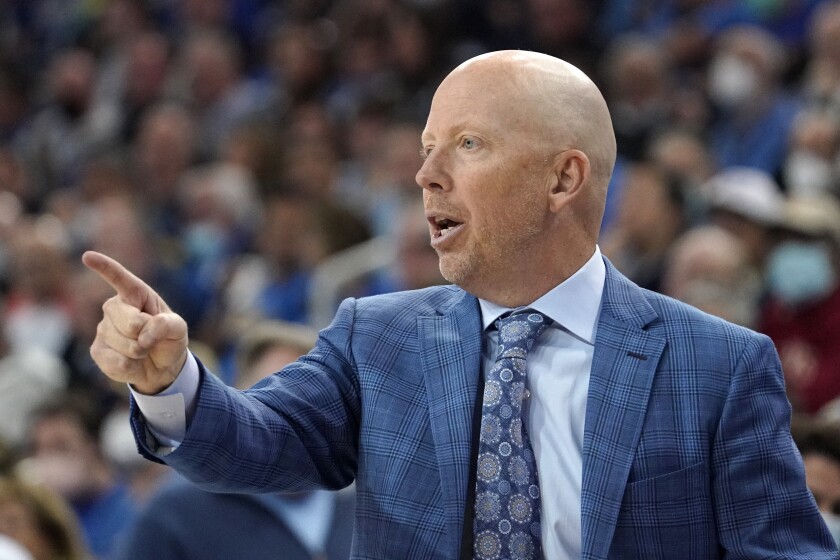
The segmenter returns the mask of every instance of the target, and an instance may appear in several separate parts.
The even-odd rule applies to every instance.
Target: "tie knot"
[[[500,334],[500,347],[506,350],[523,349],[527,353],[537,338],[552,321],[540,312],[530,311],[520,312],[498,319],[496,325]]]

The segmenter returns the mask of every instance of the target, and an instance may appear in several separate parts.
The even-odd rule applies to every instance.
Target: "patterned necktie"
[[[551,321],[541,314],[533,311],[526,311],[497,320],[496,325],[499,331],[499,349],[495,364],[486,375],[477,464],[474,528],[474,560],[493,560],[503,558],[516,560],[541,558],[540,529],[540,496],[535,459],[523,420],[523,400],[529,395],[526,386],[526,357],[534,342]]]

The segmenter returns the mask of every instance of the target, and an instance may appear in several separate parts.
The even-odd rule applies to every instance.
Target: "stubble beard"
[[[476,247],[466,247],[455,253],[444,253],[438,252],[440,272],[444,279],[479,297],[501,290],[509,291],[518,287],[517,283],[526,279],[528,270],[517,270],[523,267],[531,267],[536,263],[520,263],[521,256],[532,251],[535,243],[542,234],[542,229],[535,219],[518,221],[516,235],[504,235],[501,228],[493,228],[481,233],[483,252]]]

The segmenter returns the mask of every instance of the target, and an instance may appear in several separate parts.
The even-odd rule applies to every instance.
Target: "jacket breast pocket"
[[[669,504],[676,505],[698,500],[709,500],[710,496],[708,467],[704,460],[685,468],[650,478],[631,482],[626,485],[623,501],[622,508],[636,508],[655,507],[660,509]]]

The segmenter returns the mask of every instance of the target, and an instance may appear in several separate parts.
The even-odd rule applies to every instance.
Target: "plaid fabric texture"
[[[692,560],[726,558],[782,558],[837,559],[837,552],[806,487],[802,465],[789,434],[789,413],[779,361],[770,340],[633,285],[607,262],[607,276],[597,334],[586,413],[583,447],[582,540],[584,559]],[[264,492],[356,484],[357,498],[353,559],[407,560],[456,559],[460,547],[471,456],[472,420],[480,368],[481,330],[478,300],[453,286],[345,301],[311,353],[244,394],[230,389],[205,371],[184,443],[164,460],[205,489],[230,492]],[[142,453],[159,461],[149,445],[143,419],[134,409],[133,424]]]

